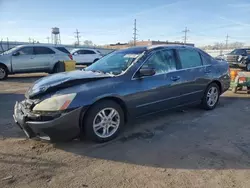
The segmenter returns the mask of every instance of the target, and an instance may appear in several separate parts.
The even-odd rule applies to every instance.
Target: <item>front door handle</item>
[[[172,76],[171,79],[173,81],[178,81],[180,78],[180,76]]]
[[[211,70],[210,69],[206,69],[205,72],[206,73],[211,73]]]

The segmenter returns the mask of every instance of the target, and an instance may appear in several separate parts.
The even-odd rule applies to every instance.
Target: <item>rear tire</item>
[[[53,69],[53,73],[57,73],[64,72],[64,63],[62,62],[57,62],[54,67]]]
[[[115,102],[111,100],[104,100],[102,101],[97,103],[92,106],[87,113],[84,118],[82,122],[83,122],[82,129],[83,129],[83,133],[86,138],[95,142],[100,142],[100,143],[109,141],[117,137],[120,131],[124,125],[124,113],[120,105]]]
[[[6,67],[2,65],[0,65],[0,80],[2,80],[6,79],[8,75],[8,71]]]
[[[207,88],[202,99],[201,106],[203,109],[208,110],[213,110],[216,106],[219,100],[220,95],[220,91],[219,86],[215,83],[211,83]]]

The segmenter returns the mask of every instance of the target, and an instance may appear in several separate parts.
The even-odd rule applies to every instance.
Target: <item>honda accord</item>
[[[26,100],[15,103],[13,119],[29,138],[38,137],[55,141],[59,140],[61,141],[73,139],[83,135],[88,139],[98,142],[104,142],[115,138],[126,124],[129,119],[184,106],[197,103],[206,110],[211,110],[215,108],[218,102],[220,95],[229,88],[230,80],[228,63],[225,61],[217,61],[208,54],[197,48],[186,46],[176,45],[163,46],[134,47],[116,51],[105,56],[87,68],[70,72],[60,73],[52,75],[42,78],[34,83],[25,94]]]

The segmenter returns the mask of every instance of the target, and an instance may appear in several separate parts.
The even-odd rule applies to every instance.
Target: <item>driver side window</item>
[[[172,50],[161,50],[163,51],[158,51],[153,54],[142,67],[143,68],[152,68],[155,70],[156,74],[160,74],[169,72],[175,70],[176,70],[176,60],[174,55],[174,51]]]
[[[33,47],[25,47],[17,51],[17,53],[18,51],[20,55],[33,55]]]

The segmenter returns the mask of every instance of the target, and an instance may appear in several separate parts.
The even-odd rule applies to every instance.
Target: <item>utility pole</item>
[[[227,33],[226,40],[226,50],[228,48],[228,44],[229,36]]]
[[[191,30],[186,29],[188,28],[186,26],[184,31],[181,31],[185,33],[184,38],[184,46],[186,44],[187,40],[187,33]]]
[[[7,43],[8,49],[10,49],[9,42],[8,36],[7,38]]]
[[[77,28],[75,34],[76,34],[75,38],[77,39],[77,44],[79,47],[80,43],[80,37],[82,36],[79,35],[80,33],[78,30]]]
[[[50,42],[50,37],[46,37],[47,41],[48,39],[48,45]]]
[[[137,25],[136,20],[135,18],[134,23],[134,27],[133,32],[134,30],[133,35],[133,40],[134,46],[136,46],[137,36],[138,35],[137,32],[137,27],[136,23]]]

